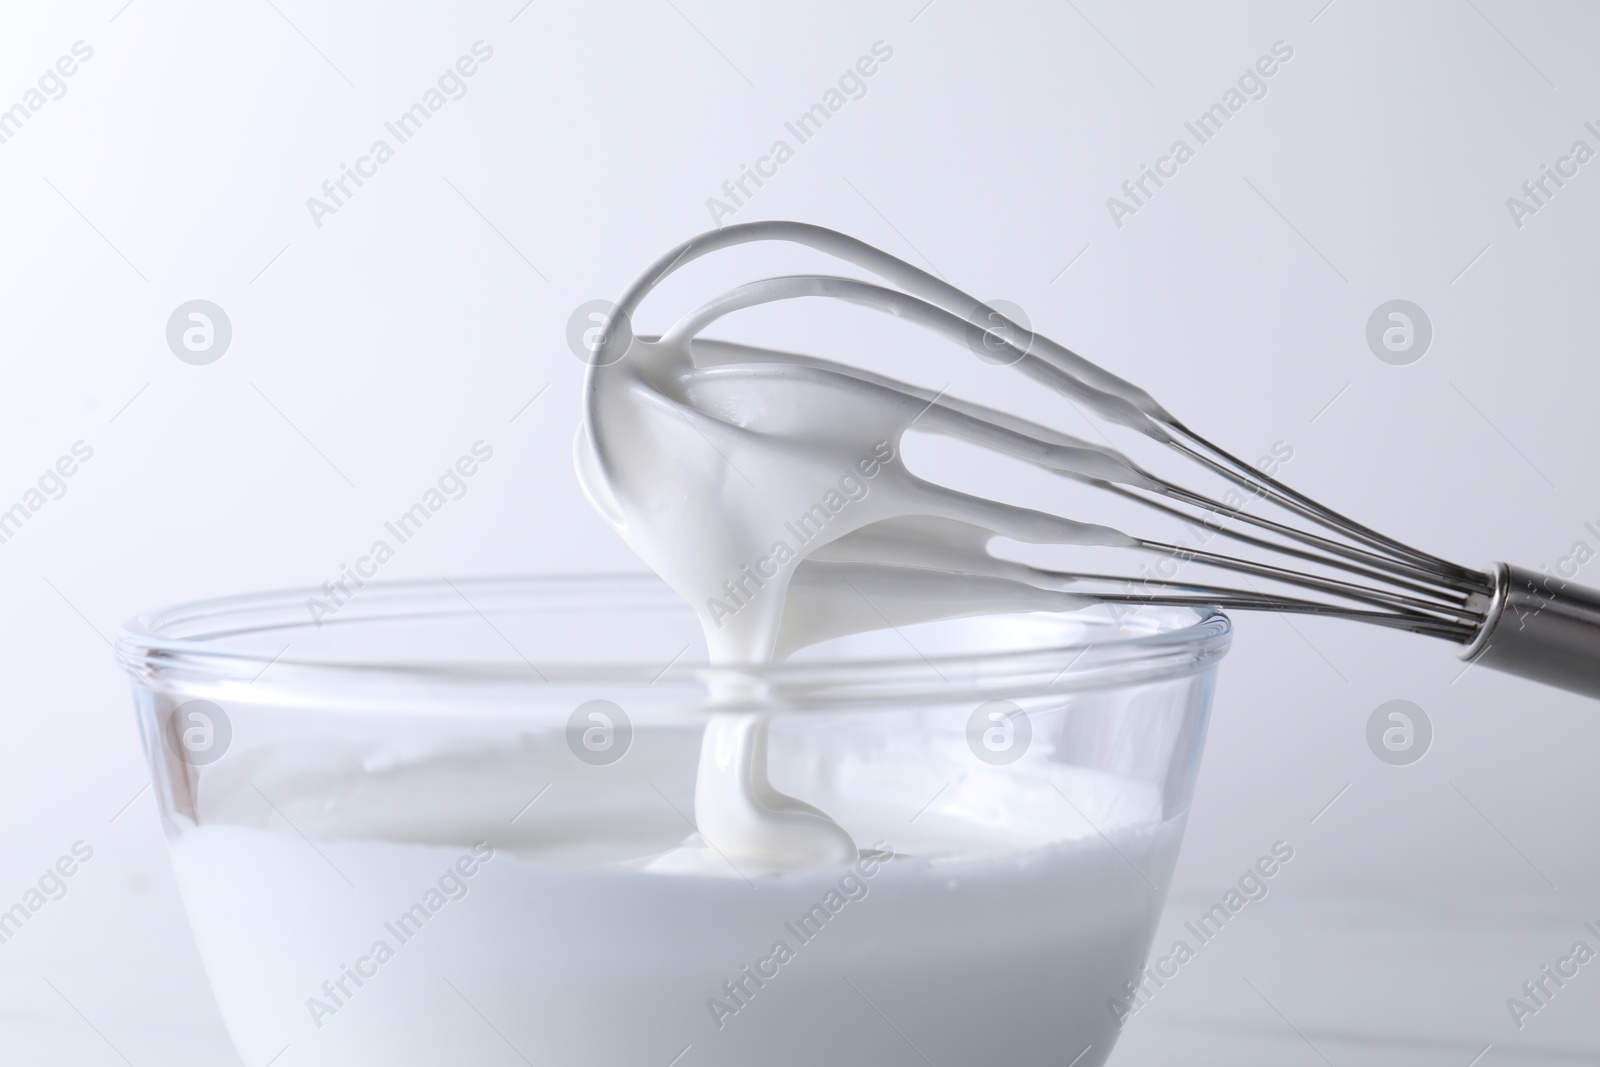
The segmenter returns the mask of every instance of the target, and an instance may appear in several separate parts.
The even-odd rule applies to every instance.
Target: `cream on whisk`
[[[699,338],[700,331],[728,312],[771,300],[824,296],[863,301],[904,299],[903,294],[844,278],[786,278],[737,289],[682,320],[657,340],[633,336],[625,314],[614,317],[590,372],[585,423],[576,449],[580,478],[591,500],[649,565],[698,610],[714,663],[768,663],[830,637],[929,620],[1002,611],[1059,610],[1090,602],[1054,587],[1043,573],[993,557],[985,546],[998,535],[1030,543],[1135,546],[1118,530],[959,493],[912,475],[900,458],[902,436],[911,428],[975,440],[1073,476],[1147,487],[1150,483],[1121,455],[1034,424],[845,365]],[[741,869],[784,870],[855,859],[857,846],[828,815],[775,789],[766,778],[766,718],[758,711],[732,710],[714,716],[706,731],[697,778],[696,821],[705,844]],[[926,305],[904,311],[945,333],[965,328],[964,321]],[[1098,405],[1136,419],[1136,401],[1105,392]],[[760,693],[718,692],[712,696],[736,708],[758,702]]]

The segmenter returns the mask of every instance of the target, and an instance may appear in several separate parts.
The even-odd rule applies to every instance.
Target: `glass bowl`
[[[722,1065],[1100,1065],[1112,1050],[1128,983],[1139,979],[1175,862],[1204,740],[1217,665],[1231,638],[1226,616],[1176,607],[996,615],[895,627],[831,641],[778,666],[710,667],[694,613],[653,577],[603,577],[380,583],[235,597],[177,607],[134,619],[119,638],[173,861],[215,997],[246,1065]],[[718,851],[695,832],[695,781],[705,726],[714,713],[763,716],[771,786],[830,814],[857,842],[860,859],[775,873]]]

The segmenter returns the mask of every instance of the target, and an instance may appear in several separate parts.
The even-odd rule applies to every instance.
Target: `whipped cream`
[[[860,878],[848,867],[820,867],[762,881],[758,892],[737,878],[663,876],[637,870],[527,862],[519,849],[444,845],[365,837],[316,838],[317,847],[268,819],[262,825],[213,823],[190,828],[172,841],[172,853],[193,929],[222,1013],[244,1063],[291,1062],[301,1067],[385,1064],[666,1063],[692,1045],[683,1062],[718,1067],[755,1063],[792,1067],[828,1062],[922,1067],[926,1061],[860,997],[868,998],[939,1064],[1063,1063],[1082,1052],[1078,1067],[1102,1064],[1117,1037],[1117,1018],[1105,1006],[1140,972],[1162,904],[1140,873],[1166,884],[1183,830],[1180,819],[1081,832],[1047,847],[940,864],[899,855]],[[1087,786],[1066,775],[1060,782],[1077,803],[1086,803]],[[484,782],[480,773],[456,783],[468,794]],[[1062,825],[1076,817],[1057,799]]]
[[[1004,323],[1018,344],[991,333],[987,338],[1016,368],[1112,420],[1164,439],[1155,418],[1167,416],[1147,394],[1043,337],[1026,335],[981,303],[898,259],[830,230],[793,223],[755,223],[705,234],[663,257],[626,293],[593,352],[576,458],[580,479],[591,501],[649,566],[697,609],[714,662],[744,664],[780,661],[801,648],[843,635],[930,620],[1007,611],[1064,610],[1092,603],[1043,571],[993,557],[986,547],[997,536],[1028,543],[1132,547],[1138,542],[1118,530],[957,492],[911,474],[901,459],[901,440],[910,428],[970,441],[1071,478],[1161,490],[1122,454],[1033,423],[848,365],[700,337],[700,332],[731,312],[775,301],[826,297],[881,308],[950,339],[969,340],[974,320]],[[765,719],[756,711],[716,714],[705,733],[696,792],[695,817],[704,843],[724,857],[774,871],[855,859],[857,846],[826,813],[772,788],[765,771]],[[644,296],[677,268],[714,249],[758,238],[795,241],[849,260],[917,295],[843,277],[780,277],[733,289],[686,316],[656,339],[634,335],[630,318]],[[760,694],[721,692],[713,698],[748,704]]]

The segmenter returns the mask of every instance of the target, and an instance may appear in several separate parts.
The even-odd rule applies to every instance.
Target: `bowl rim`
[[[324,589],[298,587],[197,599],[142,613],[125,623],[114,645],[119,663],[138,680],[151,684],[168,675],[226,681],[254,680],[270,669],[278,687],[295,678],[328,680],[336,677],[441,678],[460,682],[541,682],[704,686],[715,679],[784,687],[869,690],[948,670],[969,680],[1051,674],[1050,691],[1103,688],[1179,677],[1212,669],[1231,645],[1232,623],[1219,608],[1150,606],[1137,609],[1157,627],[1143,633],[1026,649],[750,664],[632,662],[536,663],[516,649],[524,663],[394,662],[289,656],[292,641],[278,654],[228,647],[228,639],[271,631],[287,632],[313,626],[305,608],[308,598],[327,595]],[[646,606],[690,611],[689,605],[653,573],[625,572],[368,581],[348,604],[362,607],[315,626],[353,626],[373,622],[478,615],[490,621],[469,594],[545,597],[600,587],[654,600]],[[572,610],[596,610],[587,600]]]

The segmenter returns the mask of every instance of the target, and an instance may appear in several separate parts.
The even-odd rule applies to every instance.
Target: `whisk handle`
[[[1600,699],[1600,591],[1500,562],[1494,571],[1496,585],[1486,622],[1474,641],[1466,649],[1462,658],[1483,666]]]

